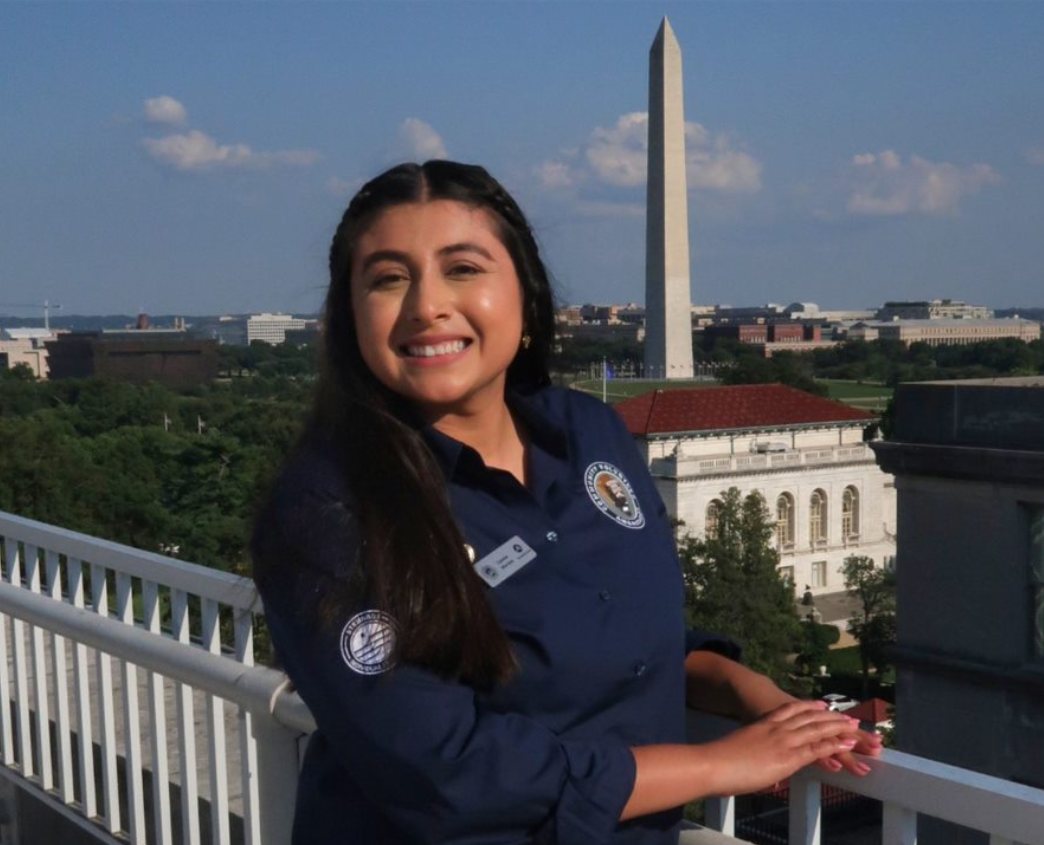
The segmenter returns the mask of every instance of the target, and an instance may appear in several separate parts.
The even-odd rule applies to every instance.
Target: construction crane
[[[49,332],[50,330],[49,318],[51,309],[61,309],[61,304],[52,304],[46,299],[42,304],[36,303],[4,303],[0,302],[0,307],[15,308],[43,309],[44,314],[45,330]]]

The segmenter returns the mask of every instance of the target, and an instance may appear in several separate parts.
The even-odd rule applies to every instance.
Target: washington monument
[[[692,378],[693,370],[684,117],[681,51],[670,24],[665,16],[650,50],[647,201],[646,282],[646,332],[644,344],[644,371],[647,378]]]

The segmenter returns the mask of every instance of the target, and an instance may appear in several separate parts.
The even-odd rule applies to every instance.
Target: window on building
[[[778,569],[781,580],[790,587],[793,588],[795,582],[794,579],[794,566],[783,566]]]
[[[1044,660],[1044,505],[1028,506],[1030,592],[1032,629],[1032,639],[1031,652],[1034,660]]]
[[[780,549],[792,548],[794,540],[794,500],[790,494],[784,493],[778,497],[776,505],[776,534],[777,544]]]
[[[827,543],[827,499],[825,493],[821,490],[817,490],[812,493],[810,504],[809,529],[809,540],[813,546]]]
[[[827,561],[813,561],[811,569],[811,586],[814,588],[827,586]]]
[[[715,499],[710,502],[707,507],[705,517],[705,535],[707,539],[713,539],[717,538],[719,529],[719,521],[722,504],[720,500]]]
[[[847,541],[858,539],[860,518],[859,507],[859,493],[855,487],[848,487],[843,491],[842,504],[842,534],[843,540]]]

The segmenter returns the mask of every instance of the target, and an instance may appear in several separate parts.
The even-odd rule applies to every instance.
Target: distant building
[[[883,469],[896,475],[902,551],[897,573],[897,741],[899,750],[1044,789],[1044,376],[1025,378],[955,381],[900,385],[896,393],[897,415],[893,440],[873,445]],[[927,845],[985,844],[990,837],[965,830],[937,829],[940,823],[922,818],[919,840]]]
[[[775,522],[775,544],[781,555],[780,573],[803,592],[806,586],[815,594],[843,590],[840,568],[844,558],[854,554],[871,556],[878,565],[891,565],[895,555],[895,493],[891,477],[882,472],[864,440],[864,430],[874,419],[871,414],[782,385],[745,385],[737,386],[653,391],[615,405],[645,458],[670,515],[684,522],[684,530],[700,536],[716,530],[716,515],[722,492],[734,486],[744,495],[755,490],[762,494]]]
[[[904,320],[945,319],[966,319],[985,320],[992,319],[994,315],[992,310],[985,306],[970,305],[960,300],[935,299],[927,301],[898,301],[886,302],[876,315],[876,319],[882,321],[899,319]]]
[[[827,324],[834,324],[847,321],[869,320],[875,318],[876,312],[872,310],[822,310],[816,303],[806,302],[796,302],[784,307],[784,312],[790,319],[805,321],[815,320]]]
[[[285,334],[287,330],[298,330],[306,328],[308,321],[301,318],[296,318],[286,314],[277,314],[264,313],[249,316],[246,321],[246,337],[248,345],[254,341],[259,341],[276,346],[285,342]]]
[[[892,340],[907,344],[922,342],[931,345],[957,345],[1009,338],[1029,342],[1041,339],[1041,323],[1016,318],[1000,319],[937,319],[899,319],[856,323],[847,330],[847,338],[855,340]]]
[[[242,316],[220,316],[216,322],[211,321],[203,329],[210,338],[217,340],[221,345],[247,346],[247,318]]]
[[[49,374],[48,357],[45,339],[55,337],[54,332],[31,329],[11,329],[0,332],[0,369],[9,369],[19,365],[27,366],[37,379],[47,379]]]
[[[723,338],[727,338],[759,347],[766,358],[779,351],[796,352],[806,352],[836,345],[837,341],[822,338],[822,325],[818,323],[788,322],[768,322],[729,323],[706,326],[703,330],[703,336],[713,341]]]
[[[715,310],[715,323],[750,323],[763,322],[775,319],[785,319],[786,315],[783,305],[769,303],[761,306],[752,306],[736,307],[729,305],[718,305]]]
[[[192,338],[184,332],[149,332],[76,332],[59,335],[55,340],[47,342],[51,379],[100,377],[139,383],[154,381],[173,388],[191,387],[216,378],[218,366],[216,341]]]

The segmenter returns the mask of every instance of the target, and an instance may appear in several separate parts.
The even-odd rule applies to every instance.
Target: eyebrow
[[[438,252],[439,256],[442,257],[460,252],[473,252],[493,261],[493,256],[483,247],[477,244],[469,242],[452,244],[442,248]]]
[[[366,256],[363,261],[360,269],[365,270],[382,261],[394,261],[408,264],[409,256],[405,252],[394,250],[378,250]],[[480,245],[469,242],[463,242],[448,245],[438,250],[438,256],[443,257],[462,252],[472,252],[482,256],[492,261],[493,257],[490,252]]]

